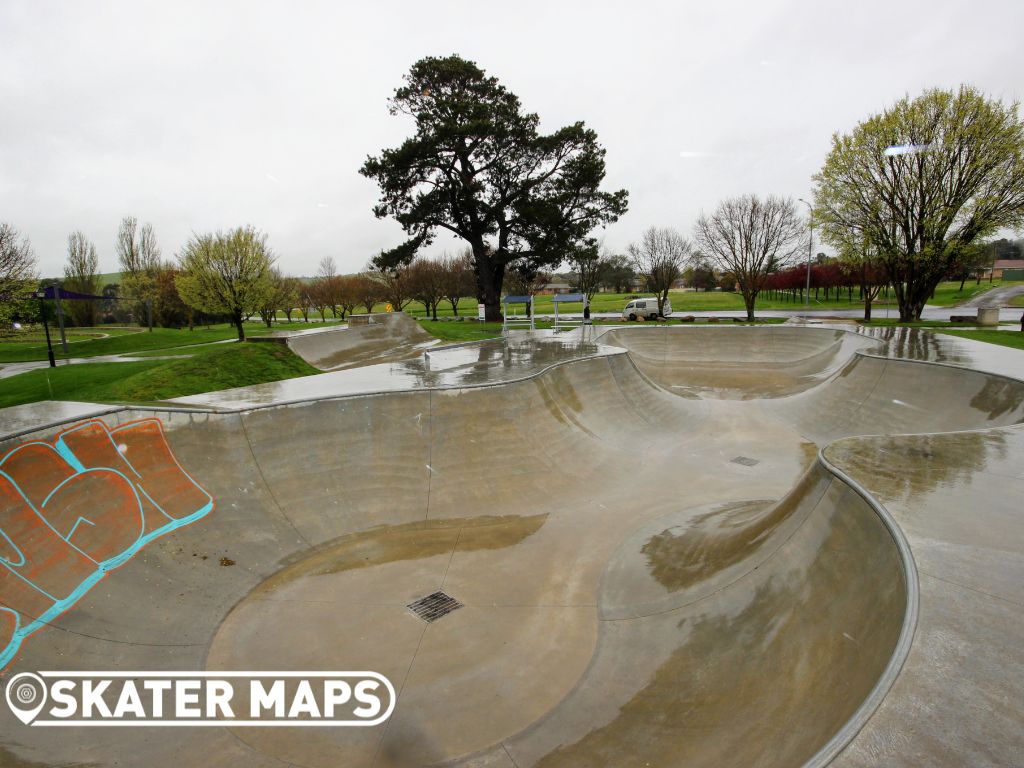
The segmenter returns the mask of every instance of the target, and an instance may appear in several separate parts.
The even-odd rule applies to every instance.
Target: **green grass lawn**
[[[946,334],[975,340],[1024,350],[1024,333],[1016,332],[989,330],[952,330],[946,332]]]
[[[198,326],[192,331],[184,329],[154,328],[152,332],[142,328],[132,328],[99,326],[92,329],[69,329],[68,352],[64,352],[59,342],[59,337],[51,328],[51,335],[55,356],[58,360],[70,357],[92,357],[103,355],[133,353],[201,344],[236,338],[236,330],[227,323],[208,326]],[[0,338],[0,363],[47,360],[45,337],[41,329],[33,329],[28,332]],[[312,327],[323,327],[323,323],[279,322],[269,329],[261,322],[245,323],[246,335],[262,335],[271,330],[297,330]],[[108,334],[107,338],[96,338],[96,334]]]
[[[0,408],[49,399],[73,400],[91,402],[117,402],[146,403],[194,394],[303,376],[321,372],[292,353],[283,343],[220,344],[198,349],[188,358],[122,363],[86,363],[35,370],[0,380]]]

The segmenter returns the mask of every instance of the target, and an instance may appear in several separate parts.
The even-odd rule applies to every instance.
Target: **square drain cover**
[[[730,461],[733,463],[735,463],[750,467],[754,466],[761,462],[758,460],[743,456],[737,456]]]
[[[464,606],[462,603],[442,591],[437,591],[406,605],[413,613],[426,622],[430,623]]]

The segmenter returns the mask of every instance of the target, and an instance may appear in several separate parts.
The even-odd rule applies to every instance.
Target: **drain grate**
[[[739,464],[750,467],[760,464],[759,460],[754,459],[749,457],[742,456],[738,456],[730,460],[733,463]]]
[[[459,601],[442,591],[437,591],[406,605],[413,613],[426,622],[430,623],[464,606]]]

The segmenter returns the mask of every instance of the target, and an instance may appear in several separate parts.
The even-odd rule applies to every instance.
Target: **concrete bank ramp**
[[[1024,422],[1024,382],[1003,376],[948,365],[888,358],[869,354],[855,356],[821,384],[793,397],[765,403],[766,407],[800,432],[822,445],[845,436],[860,435],[944,432],[991,428]]]
[[[294,352],[315,367],[327,371],[400,360],[420,355],[426,349],[439,344],[438,340],[422,328],[417,320],[402,312],[361,315],[350,315],[347,327],[326,329],[286,336],[287,344]]]

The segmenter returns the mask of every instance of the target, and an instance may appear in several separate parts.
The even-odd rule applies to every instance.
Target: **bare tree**
[[[342,311],[341,316],[344,320],[346,315],[354,312],[360,300],[359,289],[359,282],[360,278],[357,276],[343,276],[338,278],[338,301]]]
[[[355,284],[354,285],[355,294],[358,298],[357,304],[362,305],[368,314],[373,312],[374,306],[383,298],[383,288],[380,282],[372,276],[365,274],[354,277]]]
[[[142,271],[149,272],[153,272],[159,268],[161,259],[161,250],[157,242],[154,230],[152,224],[146,223],[142,227],[139,233],[138,250],[139,261]]]
[[[68,236],[68,259],[64,269],[65,280],[64,285],[69,290],[81,293],[94,295],[99,293],[100,287],[98,275],[99,261],[95,247],[81,231],[77,231]],[[70,313],[75,324],[81,326],[95,326],[95,304],[88,300],[77,300],[70,302]]]
[[[161,251],[157,243],[152,225],[147,223],[140,230],[136,217],[126,216],[121,221],[115,246],[119,260],[121,272],[120,288],[123,297],[131,301],[133,314],[136,320],[141,322],[147,315],[147,306],[156,301],[158,292],[156,276],[161,266]]]
[[[329,256],[325,256],[319,262],[317,275],[314,281],[314,289],[312,295],[315,301],[315,306],[325,321],[325,310],[330,309],[334,317],[338,318],[338,308],[340,301],[341,287],[335,260]]]
[[[287,301],[283,301],[279,309],[284,312],[289,323],[292,321],[292,315],[295,310],[300,304],[301,300],[300,293],[303,284],[299,278],[295,277],[283,277],[282,296],[287,297]]]
[[[115,247],[119,260],[122,276],[134,275],[142,270],[137,237],[137,218],[130,216],[125,216],[121,222],[118,233]]]
[[[602,243],[600,246],[585,247],[577,249],[569,256],[568,260],[577,275],[577,289],[586,296],[589,302],[592,299],[606,279],[607,274],[612,264],[613,256]]]
[[[393,266],[384,265],[372,260],[367,266],[370,279],[375,281],[379,284],[381,293],[380,297],[392,306],[393,311],[400,312],[413,300],[409,290],[409,264],[399,263]]]
[[[552,281],[553,277],[552,272],[540,269],[530,262],[523,260],[513,264],[507,271],[503,286],[505,292],[521,295],[528,295],[532,296],[536,294]]]
[[[443,298],[443,290],[445,278],[443,265],[439,262],[431,259],[418,259],[408,267],[407,278],[408,290],[413,299],[423,304],[428,315],[432,316],[433,320],[437,320],[437,306]]]
[[[38,277],[36,270],[36,259],[27,236],[23,238],[13,226],[7,223],[0,223],[0,330],[11,327],[18,305],[29,298],[36,285]]]
[[[472,297],[476,295],[476,284],[473,258],[471,249],[466,249],[460,256],[443,255],[441,259],[442,273],[442,297],[450,303],[454,315],[458,317],[458,305],[460,300],[465,297]]]
[[[658,315],[663,317],[665,303],[672,285],[681,277],[684,264],[691,258],[694,249],[691,242],[673,228],[650,227],[643,234],[640,241],[629,246],[628,252],[636,271],[646,280],[648,289],[656,294],[658,303]]]
[[[807,228],[792,199],[773,195],[763,198],[750,194],[724,200],[712,214],[700,216],[695,226],[695,236],[703,253],[715,263],[719,270],[733,275],[743,296],[748,321],[753,321],[756,298],[770,273],[788,266],[798,258],[806,246]]]
[[[319,313],[322,322],[326,322],[326,313],[328,309],[332,307],[331,287],[328,279],[317,277],[312,282],[309,287],[308,295],[312,308]]]
[[[309,321],[309,314],[314,304],[313,294],[315,293],[315,288],[313,283],[309,282],[302,282],[299,288],[298,295],[298,307],[305,323]]]
[[[264,304],[259,309],[260,317],[269,329],[272,324],[276,317],[278,310],[285,310],[289,320],[292,309],[298,297],[293,278],[286,278],[277,267],[271,267],[269,276],[270,288]]]

